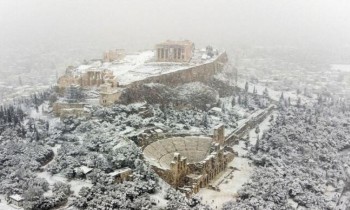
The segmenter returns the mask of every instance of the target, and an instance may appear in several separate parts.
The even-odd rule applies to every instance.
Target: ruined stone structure
[[[146,83],[159,83],[174,86],[197,81],[201,82],[205,82],[209,80],[216,74],[222,71],[224,66],[227,62],[227,56],[225,52],[214,54],[216,55],[204,60],[197,54],[203,52],[196,52],[194,55],[194,44],[187,40],[183,41],[167,41],[156,45],[155,58],[156,62],[147,62],[155,56],[152,51],[144,53],[140,58],[134,58],[139,54],[134,55],[130,54],[129,57],[120,62],[113,62],[123,59],[126,55],[124,50],[112,50],[104,53],[103,61],[110,63],[104,63],[100,60],[96,60],[77,67],[68,67],[65,75],[59,78],[57,86],[59,94],[62,96],[66,89],[72,85],[79,85],[83,90],[92,89],[100,90],[98,103],[104,106],[108,106],[112,105],[118,101],[122,93],[123,88],[133,88]],[[163,62],[178,62],[177,64],[171,63],[160,63]],[[120,67],[121,71],[118,71]]]
[[[165,42],[157,44],[155,48],[156,52],[156,61],[161,62],[188,62],[191,60],[193,53],[194,49],[194,45],[193,42],[187,40],[183,41],[172,41],[168,40]]]
[[[57,84],[58,82],[58,88],[60,93],[63,93],[65,89],[71,85],[78,85],[83,88],[99,87],[101,85],[106,83],[110,83],[113,88],[118,86],[118,82],[116,77],[114,76],[112,71],[108,70],[102,70],[102,71],[95,68],[89,68],[91,69],[87,69],[85,73],[79,74],[74,74],[74,72],[70,72],[72,71],[67,69],[67,70],[66,74],[59,78]]]
[[[224,125],[221,124],[217,126],[214,129],[213,140],[220,145],[224,145],[225,136],[224,133]]]
[[[100,87],[100,96],[99,100],[100,104],[104,106],[108,106],[113,104],[118,100],[122,90],[118,88],[119,84],[116,77],[114,76],[112,71],[108,70],[99,70],[94,68],[86,69],[86,72],[81,74],[74,74],[71,70],[67,70],[67,73],[63,76],[59,78],[58,83],[58,89],[59,93],[63,94],[67,88],[73,85],[76,85],[82,88],[88,89],[94,87]],[[56,115],[60,115],[59,111],[55,110]],[[72,108],[75,108],[74,105],[72,105]],[[64,105],[67,106],[69,105]]]
[[[219,127],[217,131],[218,134],[215,140],[209,137],[198,137],[194,136],[180,137],[174,137],[161,140],[154,142],[146,147],[144,150],[144,156],[150,163],[158,174],[167,182],[174,187],[184,192],[188,195],[198,192],[200,188],[207,187],[209,183],[216,175],[225,170],[226,167],[229,161],[233,160],[233,153],[226,150],[223,144],[224,140],[223,127]]]
[[[22,207],[23,205],[24,199],[22,195],[16,194],[12,194],[14,195],[11,195],[7,198],[5,198],[9,204],[13,204],[17,206],[18,207]]]
[[[63,101],[58,101],[53,104],[53,113],[54,113],[56,117],[60,117],[62,119],[69,117],[89,117],[90,115],[90,114],[85,108],[84,110],[85,103],[78,103],[80,102],[74,103],[70,103]]]
[[[117,102],[122,93],[122,90],[117,88],[113,88],[112,84],[108,83],[106,83],[100,86],[100,94],[99,103],[103,106],[108,106],[112,105],[116,102]]]
[[[124,58],[126,54],[124,49],[117,49],[113,50],[110,50],[103,53],[103,61],[106,62],[110,62],[122,60]]]
[[[114,181],[114,183],[121,183],[125,181],[131,181],[133,177],[132,176],[132,170],[130,168],[126,167],[127,168],[122,168],[108,174],[108,175],[112,177]]]
[[[248,133],[249,129],[253,128],[264,120],[276,107],[275,105],[271,105],[266,109],[265,110],[263,109],[258,111],[253,114],[236,128],[229,134],[225,137],[225,144],[233,144],[243,137],[244,136],[250,134]]]

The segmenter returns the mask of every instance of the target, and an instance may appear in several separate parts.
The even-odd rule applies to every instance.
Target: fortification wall
[[[126,86],[127,87],[133,87],[148,83],[158,83],[167,85],[172,86],[178,86],[176,85],[187,83],[199,81],[200,82],[206,82],[210,80],[214,75],[222,71],[225,64],[228,60],[226,52],[222,52],[213,62],[203,64],[174,72],[169,73],[155,76],[149,77],[143,80],[136,81]]]
[[[85,105],[84,103],[71,103],[61,102],[57,102],[53,104],[53,111],[55,115],[55,116],[59,117],[61,114],[62,110],[67,109],[83,109]]]

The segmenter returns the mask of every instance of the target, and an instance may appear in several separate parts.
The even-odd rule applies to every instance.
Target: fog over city
[[[191,210],[275,210],[350,210],[350,0],[0,0],[0,210],[108,210],[112,209]]]
[[[28,71],[42,71],[36,68],[45,68],[45,72],[55,73],[54,67],[59,67],[60,72],[64,70],[63,64],[67,65],[72,62],[99,57],[104,50],[118,48],[124,48],[128,50],[152,49],[159,40],[176,39],[186,39],[193,40],[197,46],[210,44],[234,53],[236,48],[258,46],[272,47],[277,46],[335,51],[344,50],[349,50],[350,32],[350,2],[345,0],[298,0],[294,1],[280,0],[270,0],[266,1],[254,0],[195,0],[191,1],[177,0],[126,1],[98,0],[85,1],[81,0],[32,0],[28,1],[14,0],[0,0],[0,22],[1,26],[0,39],[1,72],[7,72],[1,77],[1,81],[15,73],[24,73]],[[53,65],[35,66],[29,61],[22,61],[27,58],[34,62],[38,62],[48,58]]]
[[[85,46],[89,47],[106,48],[113,46],[118,46],[136,49],[152,47],[155,41],[166,38],[171,39],[185,38],[195,40],[199,44],[210,42],[221,47],[247,45],[279,45],[313,47],[341,47],[348,46],[350,29],[349,16],[350,2],[343,0],[317,0],[303,1],[271,0],[267,1],[249,0],[221,0],[217,1],[205,0],[184,1],[166,0],[139,1],[135,0],[127,1],[122,0],[116,1],[105,0],[99,1],[65,0],[61,1],[55,0],[48,1],[40,0],[23,1],[17,0],[11,1],[1,0],[1,41],[2,51],[12,47],[25,45],[24,49],[31,47],[35,48],[46,45],[54,47],[61,46],[75,48]]]

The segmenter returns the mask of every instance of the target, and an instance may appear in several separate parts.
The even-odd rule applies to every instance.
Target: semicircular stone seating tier
[[[146,147],[143,152],[145,157],[151,164],[164,169],[170,169],[170,164],[173,159],[174,153],[178,153],[182,156],[187,158],[187,163],[194,163],[199,162],[205,159],[209,154],[212,141],[211,137],[205,137],[190,136],[186,137],[173,137],[161,140],[154,142]]]

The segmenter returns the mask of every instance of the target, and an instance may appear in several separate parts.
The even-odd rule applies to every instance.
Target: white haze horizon
[[[350,2],[345,0],[264,0],[194,0],[190,1],[180,0],[151,0],[147,1],[135,0],[6,0],[0,0],[0,65],[1,81],[5,80],[11,76],[38,70],[42,72],[44,67],[51,75],[56,71],[62,72],[65,66],[71,64],[78,60],[99,58],[104,50],[119,48],[123,48],[129,51],[152,49],[155,43],[169,39],[175,40],[182,39],[192,40],[199,48],[209,45],[230,51],[240,47],[262,46],[267,47],[279,46],[312,49],[329,50],[348,49],[350,41]],[[49,65],[41,63],[49,61]]]

